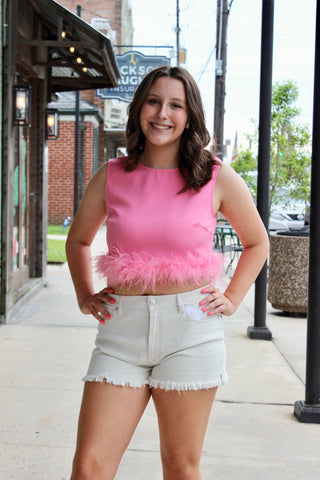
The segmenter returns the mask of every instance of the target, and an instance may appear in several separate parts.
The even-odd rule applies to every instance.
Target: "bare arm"
[[[85,314],[91,314],[100,321],[105,322],[99,313],[108,319],[108,313],[104,306],[105,302],[111,301],[107,294],[111,290],[105,289],[95,294],[92,276],[91,253],[91,245],[100,226],[106,218],[105,195],[105,189],[107,165],[103,165],[91,180],[82,199],[79,209],[70,229],[66,244],[66,250],[69,268],[75,289],[80,310]]]
[[[210,314],[222,313],[226,315],[230,315],[236,310],[252,284],[258,275],[266,260],[269,249],[269,241],[267,233],[255,206],[250,193],[245,183],[241,178],[232,168],[227,165],[223,164],[219,171],[216,185],[214,202],[216,210],[218,210],[225,216],[236,232],[243,246],[243,251],[238,262],[235,272],[227,288],[223,294],[216,288],[207,289],[208,292],[212,292],[207,310],[210,310]]]

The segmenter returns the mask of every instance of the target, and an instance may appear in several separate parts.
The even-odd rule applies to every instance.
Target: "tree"
[[[248,150],[238,152],[236,159],[231,163],[231,165],[235,171],[240,174],[243,179],[246,183],[254,199],[256,199],[257,189],[257,159],[250,149],[246,149]]]
[[[273,86],[272,97],[271,126],[270,182],[270,212],[280,206],[285,207],[303,203],[306,208],[310,200],[311,155],[310,133],[309,127],[298,123],[297,119],[301,110],[295,105],[299,94],[297,86],[290,80],[282,83],[278,82]],[[251,190],[254,186],[254,155],[250,151],[239,152],[237,161],[231,164],[237,172],[241,174]],[[258,137],[258,129],[254,135]]]

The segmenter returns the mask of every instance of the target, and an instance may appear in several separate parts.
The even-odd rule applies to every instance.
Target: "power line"
[[[204,67],[201,69],[199,79],[198,77],[198,81],[199,83],[201,79],[206,70],[207,67],[212,57],[216,47],[216,43],[215,42],[211,50],[208,58],[206,62]]]
[[[203,28],[203,24],[210,21],[211,17],[214,17],[216,10],[213,11],[213,12],[205,16],[201,22],[197,24],[197,26],[192,29],[193,30],[189,29],[190,31],[189,35],[184,35],[184,39],[189,39],[198,32],[199,29]]]

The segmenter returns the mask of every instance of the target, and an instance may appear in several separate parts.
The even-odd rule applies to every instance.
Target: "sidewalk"
[[[15,325],[0,325],[0,480],[69,480],[70,468],[75,446],[76,429],[82,389],[81,379],[87,368],[95,336],[96,321],[81,314],[78,310],[67,265],[48,267],[48,286],[33,298],[20,314]],[[273,342],[251,340],[246,335],[247,327],[253,323],[253,302],[254,290],[252,289],[235,315],[225,318],[225,327],[230,383],[219,390],[210,420],[202,458],[202,480],[256,480],[261,478],[269,480],[318,480],[320,469],[320,425],[298,423],[293,414],[293,403],[304,398],[306,319],[286,317],[269,308],[266,322],[273,335]],[[117,480],[162,480],[156,417],[152,402],[150,402],[119,468]],[[99,251],[104,243],[100,235],[96,240],[94,248]]]

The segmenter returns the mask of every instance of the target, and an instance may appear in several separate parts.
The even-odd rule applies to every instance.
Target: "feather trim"
[[[170,283],[174,283],[180,285],[194,283],[199,285],[205,280],[214,281],[221,276],[223,263],[223,256],[216,252],[206,256],[194,254],[170,254],[156,255],[146,252],[139,252],[123,253],[118,250],[111,253],[99,255],[94,258],[95,270],[99,275],[107,279],[109,285],[119,285],[129,287],[136,285],[143,285],[144,289],[152,287],[153,291],[156,285]]]

